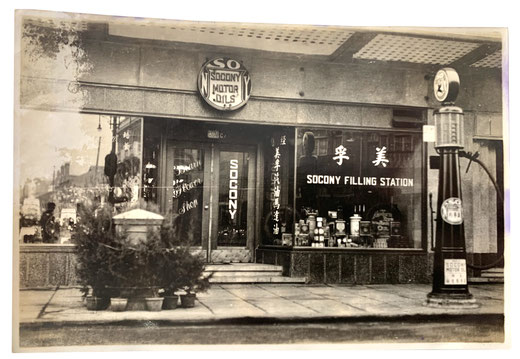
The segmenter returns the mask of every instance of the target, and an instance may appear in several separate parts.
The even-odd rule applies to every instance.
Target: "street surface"
[[[327,343],[343,344],[350,343],[411,343],[456,342],[475,343],[498,342],[504,341],[503,320],[486,320],[486,322],[468,321],[452,321],[448,320],[422,322],[398,321],[399,322],[307,323],[240,325],[213,325],[163,326],[150,322],[144,322],[139,326],[89,326],[81,326],[49,328],[25,328],[21,330],[20,343],[22,347],[70,346],[87,345],[177,345],[181,344],[186,345],[204,344],[208,345],[229,344],[304,344]]]

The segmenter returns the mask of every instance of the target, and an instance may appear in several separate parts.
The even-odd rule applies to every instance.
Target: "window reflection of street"
[[[72,232],[77,222],[77,211],[80,206],[93,204],[101,206],[106,202],[109,191],[109,184],[104,172],[103,158],[111,151],[113,139],[109,116],[24,110],[20,116],[19,140],[20,148],[18,161],[20,177],[20,226],[19,238],[21,243],[45,243],[62,244],[72,242]],[[117,140],[119,155],[117,170],[118,186],[115,192],[126,196],[125,202],[136,200],[140,183],[141,160],[140,147],[141,119],[119,117],[119,123],[129,123],[118,136]],[[45,219],[41,216],[52,205],[54,209]],[[45,233],[53,232],[50,236]]]

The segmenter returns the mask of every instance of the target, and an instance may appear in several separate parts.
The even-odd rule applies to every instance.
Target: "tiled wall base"
[[[420,251],[372,251],[332,250],[328,251],[320,249],[310,250],[264,248],[259,248],[256,252],[256,263],[282,265],[284,275],[299,277],[306,277],[310,283],[351,284],[365,284],[430,283],[433,264],[433,255]]]
[[[312,283],[343,283],[347,284],[404,283],[430,283],[433,264],[433,254],[420,251],[392,251],[388,250],[370,251],[337,250],[331,251],[325,249],[305,250],[282,248],[261,248],[256,249],[256,262],[260,263],[280,265],[283,269],[283,275],[295,277],[305,277]],[[19,268],[20,288],[47,288],[59,286],[71,286],[78,285],[76,274],[76,249],[74,245],[20,245]],[[242,250],[226,250],[212,250],[212,259],[216,262],[246,262],[251,261],[251,254]],[[496,258],[496,254],[470,254],[468,256],[468,263],[483,264],[489,263]],[[195,248],[193,252],[205,257],[207,252]],[[468,268],[468,276],[480,275]]]

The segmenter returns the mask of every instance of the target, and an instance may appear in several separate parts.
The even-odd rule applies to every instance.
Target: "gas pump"
[[[454,105],[459,90],[460,82],[457,72],[451,68],[444,68],[438,71],[434,79],[434,94],[437,100],[442,103],[442,107],[434,111],[434,116],[436,131],[436,139],[435,148],[440,156],[437,210],[438,218],[436,225],[436,243],[434,253],[433,280],[432,290],[427,296],[426,305],[436,307],[476,308],[478,305],[469,290],[467,282],[467,267],[462,194],[459,161],[459,151],[464,148],[463,137],[464,113],[462,109]]]

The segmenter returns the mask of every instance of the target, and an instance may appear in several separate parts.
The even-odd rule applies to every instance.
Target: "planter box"
[[[160,297],[155,297],[157,298],[145,298],[146,310],[151,311],[161,311],[163,303],[164,298]]]
[[[138,311],[147,310],[146,298],[150,298],[154,296],[154,289],[145,287],[140,288],[139,286],[134,288],[118,288],[120,292],[120,296],[128,299],[126,310],[129,311]]]
[[[128,300],[127,298],[111,298],[110,301],[110,308],[111,310],[116,312],[125,311],[127,306]]]
[[[110,299],[108,298],[104,298],[91,296],[87,296],[86,299],[86,305],[87,309],[92,311],[105,310],[107,309],[110,303]]]
[[[185,294],[180,296],[181,300],[181,306],[184,308],[190,308],[194,307],[195,303],[196,294],[195,293],[191,293],[189,294]]]
[[[175,295],[171,295],[173,296],[164,296],[164,299],[162,309],[169,310],[176,309],[178,305],[179,296]]]

